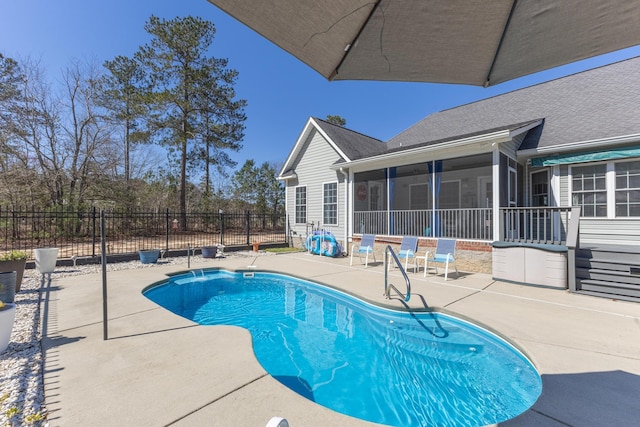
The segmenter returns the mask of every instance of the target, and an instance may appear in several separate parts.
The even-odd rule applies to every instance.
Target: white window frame
[[[306,224],[308,220],[308,199],[309,201],[308,193],[308,189],[306,185],[302,185],[294,187],[294,218],[295,224]],[[299,204],[298,197],[298,189],[303,188],[305,189],[305,201],[303,205]],[[304,217],[304,222],[298,222],[298,206],[304,206],[305,210]]]
[[[619,163],[624,163],[630,161],[638,161],[637,157],[628,159],[617,159],[604,162],[582,163],[570,165],[568,173],[568,201],[570,206],[573,206],[573,168],[591,165],[595,166],[604,164],[606,166],[605,179],[605,186],[607,197],[607,215],[600,217],[585,217],[588,218],[598,218],[617,219],[615,218],[629,219],[640,218],[637,216],[616,216],[616,203],[615,199],[616,193],[616,176],[615,165]]]
[[[611,204],[612,204],[610,208],[612,213],[615,218],[623,218],[628,219],[639,218],[639,216],[622,216],[618,217],[616,213],[616,193],[619,191],[617,187],[617,179],[615,167],[616,164],[626,163],[633,162],[639,162],[640,159],[634,158],[626,161],[622,161],[612,162],[611,171],[612,176],[611,180],[612,184],[612,191]],[[635,189],[635,187],[632,188]]]
[[[339,219],[339,187],[337,181],[331,181],[322,183],[322,219],[323,225],[330,225],[337,226]],[[335,202],[327,203],[326,196],[327,198],[327,186],[332,184],[335,188]],[[328,222],[326,216],[326,208],[331,205],[335,205],[335,222]]]
[[[584,163],[574,164],[570,165],[568,180],[569,178],[568,187],[568,199],[570,206],[574,206],[573,203],[573,184],[574,168],[589,166],[601,166],[604,164],[602,162]],[[609,171],[610,167],[607,163],[604,163],[606,168],[605,173],[605,188],[607,200],[607,212],[605,216],[584,216],[584,212],[581,212],[581,217],[586,218],[592,218],[596,219],[601,218],[612,218],[610,215],[610,175]]]

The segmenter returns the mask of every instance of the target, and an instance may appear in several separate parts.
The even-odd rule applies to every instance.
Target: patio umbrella
[[[640,0],[490,0],[209,0],[209,1],[299,59],[330,80],[371,80],[451,83],[488,86],[561,65],[640,44]]]

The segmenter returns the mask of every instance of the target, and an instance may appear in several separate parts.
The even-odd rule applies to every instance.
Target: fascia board
[[[293,147],[288,156],[280,172],[278,180],[283,176],[284,172],[292,168],[292,165],[299,154],[306,140],[310,134],[313,128],[317,126],[311,117],[309,118],[296,142]]]

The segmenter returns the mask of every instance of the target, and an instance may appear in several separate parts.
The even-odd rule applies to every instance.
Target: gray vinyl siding
[[[297,177],[296,181],[291,179],[287,184],[287,210],[292,233],[293,243],[297,246],[304,241],[307,231],[312,228],[301,224],[295,224],[295,187],[300,186],[307,186],[307,223],[313,222],[315,228],[327,230],[334,234],[337,240],[345,247],[344,237],[345,233],[344,215],[345,197],[344,175],[331,169],[330,165],[341,159],[339,155],[333,148],[322,136],[319,132],[314,131],[304,146],[294,166]],[[323,215],[323,184],[332,182],[338,182],[338,203],[337,212],[338,221],[337,225],[322,225]]]
[[[515,137],[511,140],[500,144],[500,151],[513,159],[517,159],[517,151],[523,140],[527,133],[525,133]]]
[[[581,218],[580,225],[580,245],[585,246],[601,244],[626,245],[632,245],[637,246],[640,239],[640,219],[617,219],[595,218]]]
[[[625,245],[637,245],[640,240],[640,219],[617,218],[613,219],[607,218],[596,218],[582,217],[580,221],[580,244],[590,246],[600,244]],[[560,165],[560,182],[561,206],[571,206],[571,196],[569,192],[569,165]]]

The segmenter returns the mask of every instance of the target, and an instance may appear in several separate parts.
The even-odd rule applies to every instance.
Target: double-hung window
[[[328,225],[338,225],[338,199],[337,182],[332,183],[327,183],[323,184],[323,224]]]
[[[295,188],[295,224],[305,224],[307,221],[307,191],[306,187],[303,186]]]
[[[582,210],[580,214],[584,217],[607,217],[607,193],[606,178],[607,168],[606,164],[591,165],[572,167],[571,171],[572,177],[572,206],[581,206]]]
[[[640,161],[633,161],[629,162],[615,163],[615,211],[616,217],[640,217]]]

